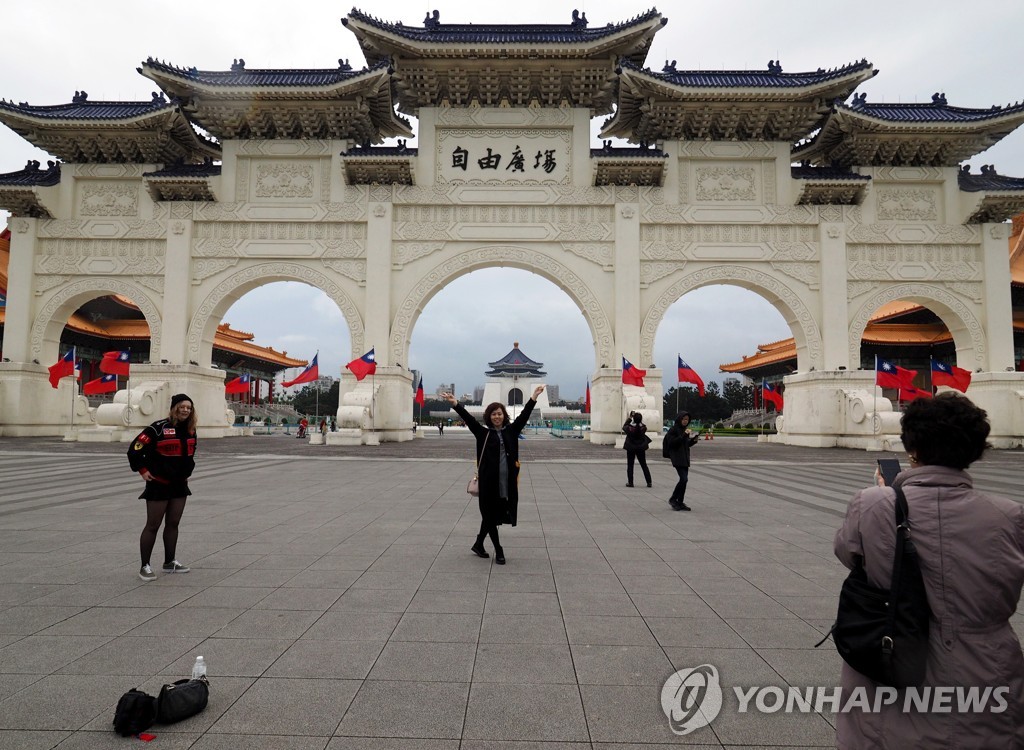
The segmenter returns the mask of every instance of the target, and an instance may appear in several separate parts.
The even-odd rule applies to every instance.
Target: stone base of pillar
[[[91,425],[94,420],[94,410],[90,409],[86,397],[75,395],[76,385],[71,377],[63,378],[59,381],[57,389],[52,388],[48,379],[49,374],[46,366],[29,363],[1,362],[0,367],[0,428],[3,436],[16,437],[63,436],[72,423],[83,426]]]
[[[662,433],[663,411],[662,370],[655,368],[648,369],[643,388],[622,384],[622,368],[601,368],[596,371],[591,383],[591,430],[588,437],[593,444],[622,447],[622,426],[629,411],[640,411],[653,441],[655,435]]]
[[[363,430],[359,428],[349,428],[339,427],[337,431],[333,433],[329,433],[327,437],[327,444],[333,446],[359,446],[364,444]]]
[[[310,434],[308,443],[311,445],[325,445],[325,437],[323,434],[316,432]]]
[[[991,427],[989,442],[994,448],[1007,449],[1024,447],[1024,372],[1012,372],[990,372],[974,373],[966,395],[975,404],[986,411]],[[940,386],[939,392],[950,390]]]
[[[413,422],[412,377],[410,372],[401,367],[378,365],[375,375],[357,382],[351,373],[343,374],[340,386],[338,419],[339,429],[357,430],[361,433],[358,443],[352,434],[336,441],[328,440],[328,444],[347,445],[369,445],[384,442],[401,442],[412,439],[412,426]],[[370,442],[370,435],[374,436],[375,443]]]

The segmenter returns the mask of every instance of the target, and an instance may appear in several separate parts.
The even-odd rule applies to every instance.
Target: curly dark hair
[[[497,410],[501,410],[504,416],[504,418],[502,426],[507,426],[510,422],[507,411],[504,405],[499,402],[493,402],[486,407],[483,416],[484,424],[489,427],[492,427],[491,418],[492,413]]]
[[[904,447],[922,465],[937,465],[962,470],[966,469],[983,455],[984,451],[991,446],[987,442],[990,430],[986,412],[960,393],[945,392],[932,398],[922,398],[912,401],[906,408],[901,420],[901,436]]]

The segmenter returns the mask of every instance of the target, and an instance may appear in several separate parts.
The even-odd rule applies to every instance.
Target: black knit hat
[[[174,394],[171,398],[170,407],[172,409],[177,406],[180,402],[187,401],[192,402],[192,399],[184,393]]]

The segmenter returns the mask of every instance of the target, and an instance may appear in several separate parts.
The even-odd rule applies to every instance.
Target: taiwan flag
[[[622,384],[644,387],[644,383],[643,379],[646,374],[646,370],[642,370],[632,365],[623,355],[622,360]]]
[[[917,371],[903,368],[895,365],[890,361],[878,358],[876,365],[876,384],[884,388],[911,388],[913,378],[917,375]]]
[[[931,374],[933,386],[947,386],[965,393],[969,386],[972,378],[972,373],[968,370],[947,364],[936,360],[931,360]]]
[[[129,351],[122,350],[105,352],[99,364],[99,368],[101,372],[105,373],[125,376],[129,376],[130,365],[129,361],[130,355]]]
[[[783,397],[771,384],[763,383],[761,388],[762,396],[764,402],[773,404],[778,412],[783,412]]]
[[[583,413],[591,413],[591,392],[589,378],[586,385],[584,408],[583,409]]]
[[[421,373],[414,397],[414,403],[418,405],[422,408],[425,403],[425,396],[423,384],[423,378]]]
[[[294,379],[290,381],[283,381],[281,385],[286,388],[299,384],[313,382],[318,380],[318,351],[308,366]]]
[[[368,375],[374,374],[376,370],[375,353],[373,347],[367,353],[347,364],[346,368],[350,370],[355,376],[358,382]]]
[[[251,375],[247,373],[237,377],[225,385],[225,394],[243,394],[249,392],[251,380]]]
[[[930,392],[911,386],[900,387],[898,398],[899,401],[912,401],[918,398],[930,398],[933,396]]]
[[[678,383],[690,383],[696,385],[700,397],[705,397],[705,386],[703,381],[697,373],[677,355],[678,361]]]
[[[72,347],[53,365],[48,368],[49,374],[49,382],[54,389],[58,389],[59,380],[64,377],[69,376],[76,375],[76,347]]]
[[[113,374],[108,374],[84,384],[83,389],[84,395],[94,395],[113,392],[117,391],[117,375]]]

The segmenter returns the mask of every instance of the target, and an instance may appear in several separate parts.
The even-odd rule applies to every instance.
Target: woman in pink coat
[[[982,748],[989,750],[1024,748],[1024,660],[1020,641],[1008,622],[1016,610],[1024,581],[1024,506],[1006,498],[976,491],[967,469],[988,447],[989,426],[985,412],[961,395],[951,392],[909,403],[902,419],[902,439],[912,467],[899,474],[893,484],[902,487],[908,501],[911,539],[916,547],[931,613],[925,683],[917,691],[946,687],[954,689],[944,711],[907,709],[906,688],[891,701],[875,700],[879,685],[843,663],[841,683],[844,703],[859,688],[866,692],[870,709],[859,707],[836,713],[838,748]],[[848,569],[862,559],[871,584],[889,589],[895,544],[895,492],[881,485],[860,491],[850,502],[844,523],[834,538],[835,554]],[[958,697],[973,688],[988,698],[982,711],[961,708]]]

